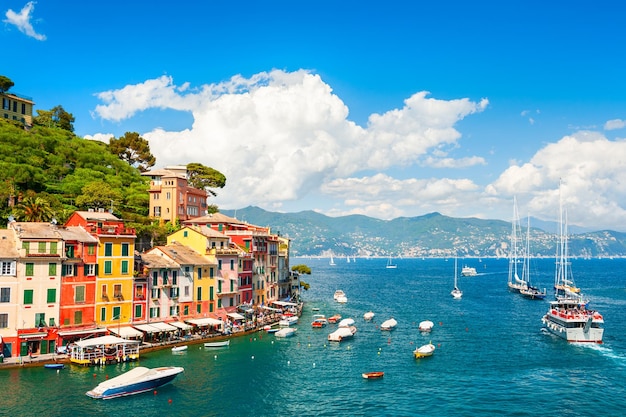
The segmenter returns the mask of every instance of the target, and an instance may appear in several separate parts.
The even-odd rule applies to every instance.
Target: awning
[[[49,334],[46,332],[40,332],[36,333],[32,333],[24,334],[19,335],[19,338],[25,339],[42,338],[47,336]]]
[[[278,312],[283,311],[280,309],[278,309],[266,306],[261,306],[262,309],[271,311]]]
[[[192,328],[193,326],[183,322],[171,322],[167,324],[169,324],[183,330],[188,330]]]
[[[151,333],[156,333],[161,331],[161,330],[151,325],[145,324],[140,324],[138,325],[134,325],[133,327],[137,329],[150,334]]]
[[[109,331],[116,334],[121,337],[127,339],[125,338],[142,337],[143,333],[131,327],[125,326],[127,327],[113,328],[109,328]]]
[[[148,325],[155,327],[161,331],[174,331],[178,330],[178,328],[164,322],[152,322]]]
[[[283,301],[274,301],[271,303],[276,305],[283,306],[297,306],[297,304],[295,303]]]
[[[119,344],[130,344],[139,343],[139,341],[132,340],[128,340],[109,335],[91,339],[82,340],[75,343],[78,347],[82,348],[92,346],[110,345]]]
[[[246,318],[240,314],[236,313],[229,313],[226,315],[236,320],[243,320]]]
[[[188,320],[188,322],[200,327],[207,326],[219,325],[223,325],[223,321],[211,318],[202,318],[200,319],[196,319]]]
[[[91,328],[93,329],[82,329],[76,330],[60,331],[58,332],[59,336],[71,336],[76,335],[95,334],[108,332],[106,328],[95,328],[97,329]]]

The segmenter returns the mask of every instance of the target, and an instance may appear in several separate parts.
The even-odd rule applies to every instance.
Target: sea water
[[[233,339],[228,348],[206,349],[200,344],[179,355],[168,350],[144,354],[138,363],[86,368],[72,365],[60,371],[38,368],[0,370],[0,415],[39,416],[113,416],[126,415],[159,416],[532,416],[540,415],[571,416],[587,415],[622,416],[626,407],[626,320],[623,313],[626,302],[626,260],[572,260],[573,277],[605,319],[604,345],[573,345],[542,331],[541,317],[548,310],[548,301],[527,300],[507,289],[508,259],[463,259],[458,262],[477,268],[477,277],[458,277],[458,285],[464,294],[461,300],[453,300],[454,259],[396,259],[397,269],[385,269],[387,259],[358,259],[335,259],[336,266],[330,266],[327,259],[292,259],[292,265],[303,263],[312,268],[312,274],[301,277],[311,288],[303,293],[305,305],[295,338],[280,339],[264,332]],[[170,384],[147,393],[105,401],[88,398],[84,393],[101,382],[137,366],[182,366],[186,370]],[[326,338],[336,325],[314,330],[310,324],[313,314],[337,315],[354,318],[358,330],[352,340],[330,344]],[[551,291],[554,274],[554,259],[533,260],[533,282]],[[414,359],[412,351],[431,341],[437,348],[432,358]],[[399,323],[393,331],[380,331],[379,324],[393,316]],[[436,323],[431,333],[420,333],[416,327],[424,319]],[[345,305],[332,300],[335,289],[342,289],[349,299]],[[362,372],[384,371],[383,379],[363,380]],[[364,321],[363,314],[371,310],[376,314],[372,322]]]

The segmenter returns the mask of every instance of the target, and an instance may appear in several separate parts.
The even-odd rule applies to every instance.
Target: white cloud
[[[158,166],[199,162],[223,172],[227,178],[227,184],[215,201],[220,207],[235,208],[253,204],[265,207],[276,207],[287,201],[297,200],[318,189],[331,193],[345,178],[361,172],[379,172],[398,165],[437,164],[444,166],[483,164],[484,160],[477,156],[455,163],[446,153],[444,147],[453,147],[461,136],[453,125],[468,115],[483,111],[489,103],[485,98],[478,103],[465,99],[447,101],[427,98],[428,92],[420,92],[405,100],[403,108],[371,116],[367,127],[361,127],[348,119],[348,108],[319,76],[304,70],[289,73],[275,69],[271,72],[257,74],[248,79],[237,76],[223,83],[207,85],[192,91],[188,85],[176,88],[171,77],[165,76],[97,95],[105,103],[97,106],[93,115],[112,121],[121,121],[149,108],[191,111],[194,121],[191,128],[177,132],[156,129],[140,135],[149,140],[152,153],[156,156]],[[401,207],[415,203],[414,184],[407,180],[394,183],[396,194],[383,202],[372,197],[364,210],[379,212],[385,218],[401,213],[390,206]],[[399,202],[397,195],[404,193],[403,187],[409,187],[409,195]]]
[[[46,35],[38,34],[34,29],[31,23],[31,14],[34,10],[35,2],[31,1],[26,4],[18,14],[11,9],[8,10],[5,15],[7,19],[4,20],[4,22],[11,24],[17,27],[20,31],[28,36],[41,41],[46,40]]]
[[[98,134],[90,135],[85,135],[84,138],[85,139],[93,140],[102,142],[107,143],[109,143],[109,140],[115,136],[113,134],[105,133],[96,133]]]
[[[622,229],[626,216],[626,172],[623,168],[626,163],[626,141],[611,141],[599,133],[586,131],[581,131],[550,144],[541,149],[525,164],[511,166],[500,175],[498,179],[486,188],[486,194],[499,198],[509,198],[512,202],[512,195],[518,195],[518,201],[523,201],[531,215],[552,220],[557,218],[559,199],[558,195],[559,181],[563,181],[562,193],[563,203],[567,207],[569,220],[573,224]]]
[[[606,130],[610,130],[621,129],[625,127],[626,127],[626,120],[618,119],[611,119],[613,120],[609,120],[605,123],[604,128]]]

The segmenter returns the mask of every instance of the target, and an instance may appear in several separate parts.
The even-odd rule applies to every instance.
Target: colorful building
[[[15,93],[6,92],[0,93],[0,97],[2,101],[2,112],[1,114],[4,119],[17,121],[23,124],[26,129],[31,128],[33,121],[32,117],[34,104],[32,98]]]
[[[17,314],[21,301],[18,295],[18,286],[17,263],[20,259],[15,233],[12,229],[0,230],[0,343],[0,352],[6,357],[17,356],[20,344],[17,334],[18,325]]]
[[[72,214],[66,223],[67,226],[81,226],[90,234],[98,239],[97,262],[96,273],[97,277],[96,294],[96,308],[95,315],[96,323],[100,326],[115,326],[120,327],[125,324],[131,324],[133,316],[134,260],[135,229],[127,227],[122,220],[103,210],[98,211],[77,211]]]

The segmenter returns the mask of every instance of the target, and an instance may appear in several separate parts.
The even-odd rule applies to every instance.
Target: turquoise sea
[[[114,377],[137,363],[91,369],[72,366],[58,372],[41,368],[0,370],[0,414],[26,416],[166,416],[525,416],[548,415],[564,417],[586,415],[623,416],[626,409],[626,260],[572,260],[575,281],[591,299],[591,307],[600,311],[605,319],[604,345],[572,345],[543,332],[541,320],[549,302],[528,300],[507,291],[508,260],[502,259],[466,259],[458,262],[477,268],[478,277],[459,277],[459,286],[465,293],[460,301],[450,297],[454,274],[454,259],[396,259],[397,269],[385,269],[387,259],[361,259],[349,263],[345,259],[335,259],[337,266],[330,266],[327,259],[292,259],[291,264],[306,263],[314,273],[302,278],[312,286],[303,296],[306,302],[296,337],[281,340],[262,332],[232,340],[229,348],[208,350],[193,344],[186,353],[175,355],[168,350],[145,354],[138,364],[150,367],[173,365],[185,367],[185,373],[159,391],[106,401],[89,399],[84,393],[109,376]],[[336,313],[355,319],[358,330],[353,340],[331,345],[325,340],[335,326],[312,330],[313,306],[328,317]],[[533,262],[535,284],[551,289],[554,272],[554,259],[541,259]],[[415,348],[430,341],[438,347],[432,357],[416,360],[411,354]],[[399,322],[392,332],[379,331],[377,325],[392,316]],[[430,334],[421,334],[416,327],[421,320],[432,320],[436,325]],[[349,301],[343,306],[332,301],[335,289],[344,289]],[[384,379],[363,380],[362,372],[385,371]],[[365,322],[362,315],[371,309],[376,315],[373,322]]]

